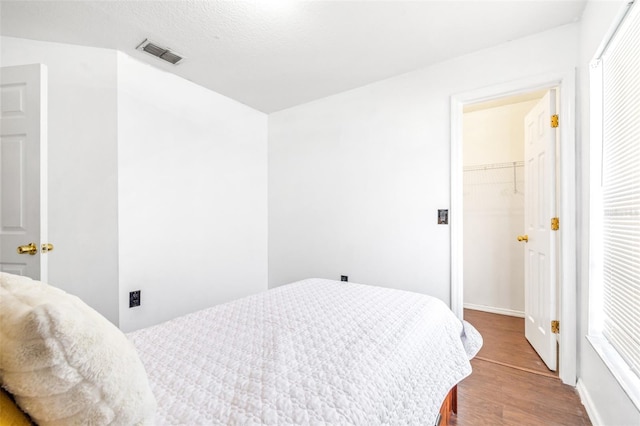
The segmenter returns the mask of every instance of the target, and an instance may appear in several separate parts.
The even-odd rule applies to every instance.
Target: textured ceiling
[[[167,70],[264,112],[272,112],[337,93],[468,53],[578,20],[586,0],[418,1],[292,1],[283,0],[239,1],[8,1],[1,2],[1,35],[117,49],[163,69]],[[134,49],[145,37],[173,49],[187,59],[175,67]]]

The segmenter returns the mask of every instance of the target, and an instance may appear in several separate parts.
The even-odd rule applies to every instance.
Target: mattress
[[[158,404],[157,425],[342,424],[435,424],[441,404],[449,390],[471,372],[470,360],[483,344],[480,335],[472,326],[459,320],[442,301],[428,296],[392,289],[320,279],[308,279],[194,313],[128,334],[139,353]]]

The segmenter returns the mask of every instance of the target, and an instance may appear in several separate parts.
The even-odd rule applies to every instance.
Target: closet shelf
[[[464,172],[471,171],[478,171],[500,169],[520,167],[524,167],[524,161],[517,161],[515,162],[498,163],[475,165],[465,166],[463,169]]]

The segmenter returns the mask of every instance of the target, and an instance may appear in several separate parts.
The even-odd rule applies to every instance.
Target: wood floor
[[[465,319],[476,327],[483,336],[484,345],[477,357],[472,361],[473,373],[458,385],[458,414],[453,416],[450,425],[516,425],[520,426],[583,425],[591,424],[574,388],[563,384],[554,372],[549,371],[524,337],[524,319],[469,310],[465,310]]]
[[[482,335],[484,344],[477,356],[478,359],[491,360],[546,375],[557,377],[557,372],[550,371],[526,339],[524,335],[524,319],[510,316],[488,313],[480,311],[465,309],[464,314],[464,319],[476,327]]]

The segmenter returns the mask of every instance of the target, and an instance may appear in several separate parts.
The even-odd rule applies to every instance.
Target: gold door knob
[[[521,242],[521,241],[528,242],[528,235],[521,235],[517,237],[517,240]]]
[[[17,247],[17,253],[20,254],[27,254],[34,255],[37,253],[38,249],[35,243],[29,243],[28,245],[24,245]]]
[[[42,244],[41,247],[41,252],[44,253],[50,252],[54,250],[54,248],[53,244],[48,243],[46,244]]]

